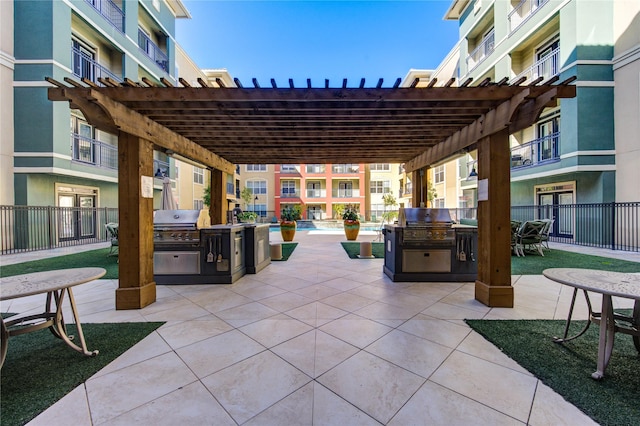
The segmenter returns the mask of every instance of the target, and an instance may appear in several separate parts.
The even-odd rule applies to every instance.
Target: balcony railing
[[[494,30],[491,30],[483,39],[479,45],[469,54],[466,60],[468,70],[472,70],[489,55],[493,52],[495,45],[495,35]]]
[[[359,166],[355,164],[341,164],[339,165],[333,165],[332,168],[332,173],[337,174],[346,174],[359,173]]]
[[[154,159],[153,162],[154,166],[153,166],[155,171],[154,174],[155,177],[158,178],[170,177],[170,167],[168,162],[156,159]]]
[[[117,29],[124,34],[124,22],[125,15],[121,8],[116,5],[113,1],[109,0],[84,0],[95,9],[111,24]]]
[[[332,192],[332,197],[335,198],[350,198],[359,197],[360,193],[359,189],[334,189]]]
[[[141,50],[150,58],[162,69],[166,72],[169,72],[168,57],[140,28],[138,31],[138,45]]]
[[[512,32],[529,19],[539,8],[545,4],[549,0],[523,0],[508,14],[509,26],[510,32]]]
[[[117,170],[118,166],[118,162],[117,147],[112,145],[107,144],[101,141],[82,136],[76,133],[71,133],[72,153],[72,157],[73,161],[89,164],[96,166]]]
[[[514,82],[522,77],[526,77],[529,82],[534,80],[539,77],[543,77],[543,80],[547,80],[552,77],[558,74],[559,68],[560,48],[555,48],[550,54],[539,60],[530,67],[513,78],[511,82]]]
[[[511,168],[527,167],[550,161],[559,160],[560,140],[560,131],[550,135],[534,140],[511,149]]]
[[[315,174],[325,173],[326,168],[325,165],[320,165],[314,164],[316,165],[307,165],[306,168],[306,173]]]
[[[281,189],[281,198],[300,198],[300,194],[299,190]]]
[[[112,72],[105,66],[101,65],[92,58],[83,53],[78,48],[72,47],[72,60],[73,74],[80,78],[85,78],[99,85],[104,86],[103,84],[99,82],[99,78],[110,78],[120,83],[124,80]]]
[[[236,193],[234,184],[232,183],[226,183],[226,194],[235,196]]]
[[[307,198],[325,198],[326,196],[326,190],[324,189],[307,189],[307,190],[306,194]]]

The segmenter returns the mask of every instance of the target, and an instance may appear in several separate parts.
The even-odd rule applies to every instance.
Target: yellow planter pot
[[[360,222],[356,220],[345,220],[344,223],[344,229],[347,240],[352,241],[356,240],[359,233],[360,226]]]
[[[288,242],[293,241],[296,230],[296,222],[294,221],[281,221],[280,225],[280,229],[283,240],[283,241]]]

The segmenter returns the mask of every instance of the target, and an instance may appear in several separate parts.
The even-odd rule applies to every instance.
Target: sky
[[[193,18],[176,20],[176,40],[201,69],[224,68],[245,87],[253,87],[252,79],[256,77],[261,87],[271,87],[270,79],[275,79],[278,87],[288,87],[288,80],[292,78],[296,87],[306,87],[306,79],[310,77],[313,87],[324,87],[325,78],[330,80],[330,87],[340,87],[344,78],[348,78],[348,87],[358,87],[361,78],[366,78],[366,87],[374,87],[380,78],[384,79],[383,87],[391,87],[397,78],[404,78],[410,69],[436,69],[458,40],[458,21],[444,21],[444,16],[452,1],[437,0],[407,1],[388,0],[368,1],[266,1],[182,0]]]

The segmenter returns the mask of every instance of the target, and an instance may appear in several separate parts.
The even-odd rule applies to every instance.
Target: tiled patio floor
[[[164,325],[31,422],[35,425],[364,425],[587,425],[595,423],[465,325],[463,318],[510,319],[565,318],[572,291],[541,276],[514,276],[515,308],[489,308],[474,300],[473,283],[393,283],[382,272],[383,260],[349,260],[341,246],[342,234],[297,232],[298,247],[287,262],[274,262],[257,275],[248,275],[232,285],[157,286],[157,302],[141,310],[116,311],[114,305],[116,280],[100,280],[74,289],[82,322],[167,321]],[[2,311],[22,312],[42,302],[25,299],[2,304]],[[375,235],[362,235],[359,240],[373,240]],[[272,233],[272,240],[280,241],[279,234]],[[581,305],[577,315],[586,315]]]

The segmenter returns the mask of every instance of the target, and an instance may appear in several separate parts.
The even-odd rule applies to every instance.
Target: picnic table
[[[599,324],[599,337],[597,369],[591,376],[595,379],[600,379],[604,376],[613,348],[615,333],[619,332],[633,336],[635,347],[640,353],[640,275],[589,269],[567,268],[552,268],[543,270],[543,275],[552,280],[574,288],[572,299],[563,337],[554,339],[555,342],[562,343],[575,339],[585,333],[591,323]],[[589,313],[589,319],[582,331],[571,337],[567,337],[577,293],[579,289],[583,290]],[[612,299],[613,296],[635,300],[632,316],[614,312]],[[600,312],[593,312],[588,292],[598,293],[602,295],[602,307]]]
[[[15,299],[46,293],[44,312],[35,314],[23,315],[17,315],[6,320],[0,316],[1,347],[0,352],[0,369],[4,363],[8,347],[9,337],[23,334],[47,328],[57,337],[61,339],[73,349],[87,356],[94,356],[98,354],[97,350],[89,351],[86,345],[72,290],[74,286],[95,280],[105,275],[106,269],[94,267],[87,267],[39,272],[2,278],[0,278],[0,301]],[[80,347],[73,342],[74,336],[68,334],[66,328],[63,316],[63,302],[67,294],[80,342]]]

